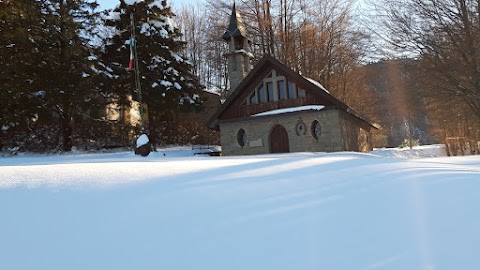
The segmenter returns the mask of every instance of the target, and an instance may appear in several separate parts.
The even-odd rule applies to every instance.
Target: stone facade
[[[339,110],[324,110],[320,111],[309,111],[260,117],[252,117],[241,120],[224,122],[220,123],[220,128],[222,151],[222,155],[249,155],[270,153],[270,134],[272,129],[277,125],[281,125],[287,130],[290,152],[302,152],[306,151],[317,152],[323,152],[342,151],[344,147],[342,132],[340,125],[341,118]],[[312,133],[312,124],[315,120],[320,123],[322,132],[317,140]],[[237,134],[240,129],[245,130],[248,139],[243,147],[238,143]]]
[[[245,51],[239,51],[237,52],[233,51],[233,52],[225,55],[228,60],[228,69],[230,85],[230,91],[234,91],[238,86],[244,79],[248,74],[251,68],[249,54]]]
[[[314,83],[288,68],[270,56],[265,56],[227,99],[217,112],[210,120],[208,125],[211,129],[220,130],[220,140],[223,155],[244,155],[286,152],[318,152],[351,151],[366,152],[372,150],[370,132],[373,126],[350,107],[329,94],[319,83]],[[297,95],[287,99],[281,99],[279,82],[286,82],[296,91]],[[237,138],[243,133],[247,134],[245,140]],[[318,122],[317,133],[313,132],[314,126]],[[258,116],[265,112],[272,112],[273,114]],[[265,87],[270,83],[274,84],[272,88]],[[263,88],[264,93],[263,100],[260,94]],[[265,98],[265,92],[273,99]],[[321,111],[310,106],[317,107],[322,106]],[[300,88],[305,93],[300,96]]]
[[[369,152],[373,150],[371,141],[371,134],[370,132],[371,126],[348,114],[340,110],[340,126],[342,131],[343,151]]]

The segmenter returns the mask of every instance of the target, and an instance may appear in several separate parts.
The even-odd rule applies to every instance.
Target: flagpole
[[[131,20],[131,42],[133,42],[133,47],[131,44],[133,51],[134,68],[135,76],[135,88],[137,93],[137,97],[139,104],[140,117],[141,127],[141,133],[145,135],[145,131],[143,115],[144,114],[143,109],[142,95],[141,88],[139,72],[139,66],[138,62],[137,49],[135,37],[135,28],[133,11],[130,16]]]

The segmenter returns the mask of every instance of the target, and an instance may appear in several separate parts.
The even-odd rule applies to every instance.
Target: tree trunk
[[[70,152],[72,150],[73,144],[73,121],[71,116],[67,116],[62,119],[62,123],[61,127],[62,129],[63,143],[63,148],[62,150],[66,152]]]
[[[408,113],[408,132],[409,148],[412,149],[413,149],[413,135],[412,122],[412,118],[410,113]]]

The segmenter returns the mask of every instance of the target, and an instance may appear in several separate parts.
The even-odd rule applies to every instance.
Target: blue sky
[[[100,4],[102,9],[112,8],[116,6],[119,2],[119,0],[98,0],[96,1]],[[171,5],[171,6],[178,7],[182,6],[184,4],[188,4],[198,2],[198,0],[167,0],[167,3]]]

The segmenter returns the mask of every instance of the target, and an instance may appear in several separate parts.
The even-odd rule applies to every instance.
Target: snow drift
[[[153,153],[144,159],[131,153],[89,154],[0,158],[0,269],[286,269],[358,269],[362,270],[383,269],[478,269],[480,244],[480,213],[480,156],[449,158],[445,157],[409,159],[387,157],[376,154],[344,153],[304,153],[239,157],[213,157],[193,156],[190,149],[183,148]]]

